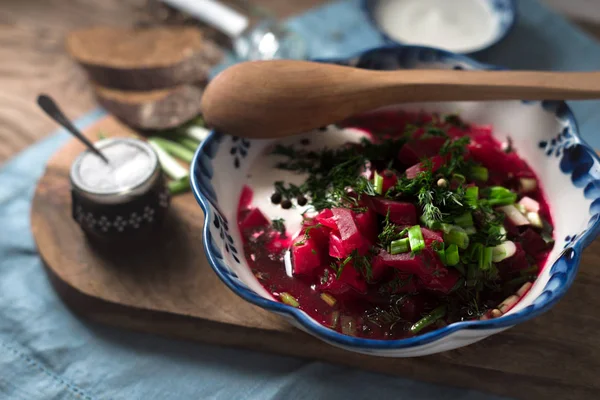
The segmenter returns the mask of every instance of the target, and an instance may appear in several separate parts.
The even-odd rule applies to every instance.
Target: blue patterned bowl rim
[[[460,330],[493,330],[507,328],[525,322],[546,312],[563,297],[572,284],[578,271],[582,252],[600,233],[600,218],[592,218],[587,229],[572,242],[569,247],[565,248],[554,264],[545,268],[550,268],[550,277],[544,289],[532,303],[519,311],[496,319],[468,321],[452,323],[443,328],[414,337],[395,340],[385,340],[351,337],[327,328],[315,321],[299,309],[277,301],[264,298],[250,289],[239,284],[229,273],[214,244],[210,227],[210,216],[213,212],[210,200],[211,194],[201,185],[196,176],[201,158],[214,152],[214,148],[222,139],[223,133],[212,131],[196,151],[190,167],[191,173],[190,178],[192,190],[205,215],[205,221],[203,233],[203,243],[208,262],[220,279],[235,293],[247,301],[261,308],[293,317],[307,331],[324,340],[348,347],[364,350],[389,350],[409,348],[434,342]],[[425,46],[412,46],[386,45],[358,53],[351,57],[318,59],[312,61],[345,64],[352,60],[387,51],[403,51],[426,52],[434,54],[441,60],[467,64],[476,69],[505,69],[497,66],[480,63],[467,56]],[[600,166],[600,159],[594,150],[581,138],[576,120],[571,110],[564,101],[551,101],[547,103],[562,107],[563,115],[571,124],[573,136],[592,159],[596,166]],[[556,288],[549,287],[554,277],[559,279],[561,284]],[[212,204],[218,211],[218,205]]]
[[[467,52],[461,53],[471,55],[487,49],[495,45],[504,39],[511,31],[515,25],[518,19],[516,0],[481,0],[493,3],[494,7],[502,7],[502,13],[505,13],[508,17],[510,21],[506,24],[501,26],[499,33],[490,41],[484,45]],[[391,45],[395,44],[404,45],[404,43],[392,38],[381,29],[373,14],[373,3],[379,0],[361,0],[361,7],[373,28],[377,31],[383,40],[387,45]]]

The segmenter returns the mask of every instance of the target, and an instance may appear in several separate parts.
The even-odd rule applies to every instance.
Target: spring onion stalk
[[[474,263],[478,264],[483,261],[483,245],[480,243],[476,243],[469,248],[469,249],[465,254],[466,262],[470,261],[469,265]],[[471,271],[471,268],[469,267],[469,274],[468,278],[471,279],[474,277],[474,271]]]
[[[190,182],[188,178],[187,177],[182,179],[170,181],[167,186],[168,186],[168,189],[171,194],[178,194],[186,192],[190,189]]]
[[[383,191],[383,177],[376,172],[378,171],[375,171],[373,179],[373,184],[375,193],[381,195]]]
[[[488,204],[493,205],[498,205],[503,206],[513,204],[515,203],[517,198],[517,194],[512,192],[508,189],[500,186],[496,186],[489,188],[489,195]]]
[[[517,209],[518,210],[523,214],[526,214],[527,212],[526,208],[521,204],[518,204],[518,203],[514,205]]]
[[[507,237],[507,232],[504,226],[499,226],[498,230],[498,234],[500,235],[501,240],[505,241]]]
[[[500,186],[494,186],[487,188],[486,191],[489,192],[489,198],[498,198],[505,197],[512,194],[512,192],[508,189],[504,187]]]
[[[333,307],[336,303],[337,302],[335,298],[327,293],[321,293],[320,295],[321,299],[325,302],[330,306]]]
[[[514,242],[510,241],[506,241],[494,247],[493,246],[492,257],[492,262],[499,262],[511,257],[516,253],[516,246]]]
[[[467,234],[464,229],[457,226],[453,226],[447,233],[444,233],[444,242],[447,244],[456,244],[459,248],[464,249],[468,248],[469,244],[469,239]]]
[[[390,247],[390,254],[395,255],[393,254],[397,254],[404,253],[410,251],[411,247],[410,246],[410,240],[409,238],[406,238],[397,240],[391,242]]]
[[[537,212],[529,212],[526,214],[526,218],[528,219],[532,226],[539,228],[543,228],[543,223],[540,216]]]
[[[476,233],[477,231],[475,227],[474,226],[470,226],[465,228],[464,229],[467,234],[468,235],[472,235]]]
[[[156,153],[162,168],[167,175],[174,180],[177,181],[185,179],[189,177],[189,173],[187,169],[182,166],[177,160],[172,157],[164,150],[157,144],[150,140],[148,142],[155,152]]]
[[[515,226],[519,226],[530,225],[530,221],[513,205],[507,205],[499,208]]]
[[[546,244],[550,244],[554,243],[554,239],[551,232],[543,231],[541,234],[542,239],[544,240]]]
[[[465,201],[470,207],[474,209],[477,208],[477,204],[479,195],[479,188],[476,186],[471,186],[466,189],[465,196]]]
[[[188,137],[196,141],[201,142],[205,140],[208,136],[210,132],[209,130],[205,128],[200,126],[195,125],[189,127],[183,131],[183,134]]]
[[[425,328],[431,325],[446,315],[446,304],[438,307],[422,318],[411,326],[410,329],[411,333],[416,334]]]
[[[408,237],[411,251],[416,252],[420,251],[425,249],[425,243],[420,226],[416,225],[408,228]]]
[[[519,181],[520,191],[523,193],[529,193],[535,191],[537,188],[537,183],[536,179],[530,178],[521,178]]]
[[[282,292],[281,294],[280,292],[280,298],[282,302],[286,304],[297,308],[298,306],[299,308],[299,304],[295,297],[294,297],[290,294],[286,292]]]
[[[446,256],[445,252],[444,245],[443,243],[435,242],[435,246],[433,246],[434,251],[436,252],[441,262],[445,265],[447,265],[446,262]]]
[[[485,182],[487,181],[489,176],[487,168],[479,166],[473,166],[470,171],[470,177],[474,180]]]
[[[454,222],[459,226],[463,228],[472,227],[474,224],[471,212],[467,212],[454,218]]]
[[[445,253],[446,265],[450,266],[454,266],[458,264],[459,260],[459,254],[458,247],[456,244],[452,244],[448,246],[448,247],[445,251]]]
[[[461,174],[456,173],[451,177],[453,177],[453,181],[454,181],[461,184],[465,182],[466,180],[465,176]]]
[[[450,224],[442,223],[440,223],[439,229],[446,233],[450,232],[455,226]],[[458,228],[460,228],[459,226]]]
[[[153,142],[164,150],[172,156],[180,159],[188,163],[192,161],[194,154],[191,150],[174,141],[158,137],[152,137],[148,139],[149,142]]]
[[[103,140],[108,138],[108,137],[105,133],[100,131],[100,132],[97,133],[97,136],[98,140]]]
[[[480,270],[488,270],[490,269],[492,265],[493,247],[484,247],[482,251],[481,252],[481,257],[480,257],[478,266]]]
[[[337,311],[332,312],[331,316],[331,320],[330,327],[333,329],[337,328],[338,323],[340,315],[339,311],[335,310]]]
[[[528,212],[539,212],[540,208],[540,206],[539,202],[529,197],[525,196],[520,200],[518,204],[524,207],[524,209]]]
[[[199,143],[193,139],[186,137],[176,137],[175,141],[193,152],[195,152],[197,148],[199,145]]]

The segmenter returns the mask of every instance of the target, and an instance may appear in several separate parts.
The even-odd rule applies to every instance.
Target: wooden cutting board
[[[584,254],[581,269],[569,293],[551,310],[540,317],[465,348],[427,357],[408,359],[390,359],[359,355],[332,347],[290,326],[278,317],[244,301],[226,287],[208,265],[201,241],[203,213],[191,193],[174,197],[170,216],[161,242],[135,254],[105,252],[90,246],[71,217],[68,172],[70,164],[84,147],[73,139],[52,157],[35,193],[31,213],[32,230],[41,256],[47,267],[48,274],[57,291],[67,305],[84,317],[114,326],[227,346],[233,346],[348,365],[373,371],[426,381],[476,389],[497,394],[530,399],[583,399],[600,398],[600,381],[597,375],[600,367],[600,240],[593,243]],[[95,141],[99,130],[110,136],[123,136],[133,133],[110,116],[102,119],[85,131]]]

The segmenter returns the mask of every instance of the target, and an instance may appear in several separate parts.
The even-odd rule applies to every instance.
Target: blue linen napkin
[[[69,137],[63,130],[27,149],[0,169],[0,399],[86,399],[287,399],[321,398],[334,399],[372,399],[375,387],[379,398],[439,399],[498,399],[475,391],[438,386],[322,363],[174,340],[116,329],[81,320],[66,309],[50,286],[35,247],[30,228],[29,213],[33,191],[47,160]],[[518,2],[519,20],[513,32],[501,44],[474,56],[480,60],[512,68],[529,69],[587,70],[600,64],[600,46],[564,20],[534,0],[522,0]],[[381,43],[379,35],[369,24],[360,9],[358,0],[345,0],[328,4],[291,19],[288,24],[307,38],[312,57],[347,56]],[[600,139],[594,134],[600,123],[596,114],[600,102],[572,102],[584,136],[592,145],[600,147]],[[102,110],[96,110],[76,122],[82,129],[104,115]]]

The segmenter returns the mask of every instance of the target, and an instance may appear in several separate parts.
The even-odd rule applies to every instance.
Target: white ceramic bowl
[[[213,132],[198,149],[193,160],[191,182],[194,193],[205,214],[204,245],[209,262],[216,273],[229,288],[248,302],[280,315],[297,327],[328,343],[351,351],[381,356],[408,357],[427,355],[468,345],[533,318],[550,309],[566,292],[575,278],[583,249],[598,235],[600,223],[600,161],[593,150],[580,138],[574,116],[564,102],[542,102],[506,101],[500,102],[437,103],[401,105],[403,109],[449,112],[459,112],[465,120],[476,123],[493,125],[495,134],[501,141],[510,135],[518,152],[536,172],[548,197],[555,226],[555,245],[547,263],[530,291],[517,305],[502,317],[490,320],[453,323],[443,328],[412,338],[397,340],[379,340],[351,337],[322,326],[300,310],[277,301],[262,287],[249,269],[243,254],[242,242],[235,219],[238,200],[243,185],[248,182],[247,175],[252,164],[261,162],[260,153],[272,140],[247,140],[229,136],[224,133]],[[432,68],[459,69],[484,69],[493,67],[480,64],[464,56],[430,48],[403,46],[377,48],[346,60],[317,60],[371,69]]]

